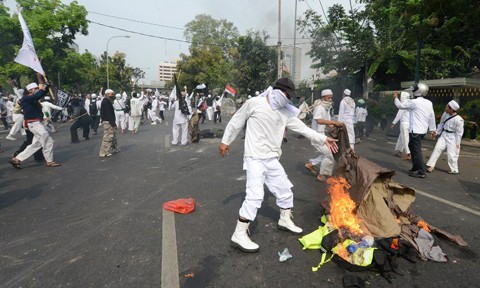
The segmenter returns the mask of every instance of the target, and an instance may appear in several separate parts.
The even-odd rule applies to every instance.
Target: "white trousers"
[[[25,160],[35,153],[35,152],[41,148],[43,148],[42,152],[47,162],[53,162],[53,146],[54,142],[45,127],[43,122],[32,122],[28,124],[28,128],[34,135],[33,139],[31,144],[26,147],[24,151],[23,151],[14,158],[16,158],[21,161]]]
[[[277,158],[260,159],[249,157],[244,157],[243,169],[246,171],[246,197],[239,211],[239,216],[252,221],[256,218],[258,209],[260,208],[264,198],[264,183],[269,190],[276,198],[276,203],[280,208],[287,209],[293,207],[293,193],[291,189],[293,186]]]
[[[186,123],[177,124],[173,124],[172,131],[172,143],[173,145],[177,145],[180,131],[180,129],[182,134],[181,137],[181,145],[186,145],[188,142],[188,122],[184,122]]]
[[[325,145],[312,144],[313,148],[314,146],[319,153],[319,154],[316,158],[310,159],[309,162],[313,165],[319,165],[319,174],[322,175],[327,176],[331,176],[333,172],[334,164],[334,159],[333,154],[329,148]]]
[[[161,124],[162,120],[157,116],[157,114],[155,110],[148,109],[148,115],[152,122],[153,122],[159,121]]]
[[[129,119],[128,123],[128,129],[131,131],[139,130],[138,129],[140,125],[141,117],[142,116],[129,116],[128,119]]]
[[[346,126],[347,131],[349,139],[350,146],[353,150],[354,149],[355,139],[354,125],[353,122],[344,122]]]
[[[213,120],[213,116],[214,112],[212,107],[210,106],[208,106],[206,110],[207,118],[210,122],[211,121]]]
[[[120,130],[122,131],[126,129],[126,119],[124,111],[115,111],[115,116],[116,118],[115,123],[118,129],[122,129]]]
[[[22,135],[25,135],[26,133],[23,128],[23,122],[24,118],[23,114],[12,113],[12,119],[14,122],[14,123],[10,130],[9,135],[13,136],[20,131]]]
[[[437,141],[435,146],[429,159],[426,165],[431,167],[435,167],[436,163],[442,152],[446,149],[447,151],[447,161],[450,171],[458,173],[459,172],[458,167],[458,161],[460,149],[457,149],[455,142],[455,137],[454,133],[443,132]]]
[[[400,133],[398,137],[395,149],[395,151],[399,151],[404,153],[405,154],[410,154],[410,150],[408,146],[409,140],[409,123],[400,123]]]

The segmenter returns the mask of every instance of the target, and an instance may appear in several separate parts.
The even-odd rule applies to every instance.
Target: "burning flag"
[[[24,36],[23,44],[17,56],[14,61],[18,63],[31,68],[45,77],[45,73],[43,69],[36,53],[31,35],[24,19],[22,16],[20,11],[18,11],[18,15],[19,21],[21,25]]]
[[[339,177],[331,177],[327,179],[327,184],[329,185],[328,192],[331,198],[330,205],[330,213],[333,224],[339,229],[340,237],[344,238],[343,232],[348,232],[354,235],[351,236],[363,236],[364,233],[360,225],[360,220],[355,213],[356,204],[350,197],[348,191],[350,186],[345,178]]]

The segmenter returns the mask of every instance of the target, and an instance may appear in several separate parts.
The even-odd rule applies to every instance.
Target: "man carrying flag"
[[[26,86],[27,94],[20,100],[24,115],[24,126],[32,132],[34,136],[31,144],[26,147],[25,150],[9,161],[15,169],[22,169],[21,162],[28,158],[41,148],[43,148],[43,154],[47,162],[47,167],[56,167],[61,166],[61,164],[53,161],[53,146],[54,142],[43,124],[43,113],[39,100],[45,96],[48,86],[44,84],[40,84],[40,88],[36,83],[31,83]]]
[[[174,116],[172,128],[172,145],[177,145],[180,131],[180,129],[182,134],[181,139],[181,145],[188,145],[188,116],[190,113],[187,102],[186,102],[184,93],[182,96],[182,93],[178,86],[176,75],[174,75],[175,86],[176,94],[176,98],[173,104],[170,109],[174,111]]]

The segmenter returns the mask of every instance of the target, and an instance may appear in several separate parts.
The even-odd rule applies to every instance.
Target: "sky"
[[[160,0],[137,0],[133,1],[119,0],[78,0],[79,4],[85,6],[88,12],[87,19],[100,24],[90,23],[87,36],[78,36],[75,42],[79,45],[80,52],[89,51],[97,57],[107,50],[107,41],[109,55],[113,55],[117,51],[125,53],[127,64],[133,67],[141,68],[146,74],[145,79],[140,81],[146,84],[158,79],[158,64],[162,62],[174,62],[179,59],[180,53],[188,54],[189,43],[184,42],[183,32],[186,24],[195,19],[196,15],[207,14],[217,20],[224,19],[234,24],[238,28],[240,35],[245,35],[248,30],[261,31],[266,30],[271,37],[268,44],[275,45],[278,40],[278,18],[279,2],[281,1],[281,35],[282,45],[293,45],[294,39],[295,0],[179,0],[174,1]],[[349,0],[306,0],[297,2],[297,18],[303,16],[303,12],[310,8],[322,15],[321,3],[326,12],[335,2],[349,8]],[[303,55],[309,50],[309,39],[305,38],[297,31],[296,40],[297,46],[302,48],[302,79],[312,78],[315,71],[309,68],[311,61],[308,56]],[[7,0],[3,3],[13,11],[17,3],[12,0]],[[131,38],[110,38],[114,36],[127,36]],[[62,2],[68,4],[70,0],[62,0]],[[140,22],[152,23],[156,25],[145,24]],[[114,29],[103,25],[119,28]],[[141,35],[137,33],[146,34],[151,36]],[[357,7],[354,1],[350,1]]]

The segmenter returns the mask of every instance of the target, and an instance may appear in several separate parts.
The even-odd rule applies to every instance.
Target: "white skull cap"
[[[26,86],[27,91],[35,88],[39,88],[38,87],[37,83],[33,82],[29,84]]]
[[[321,97],[323,97],[329,95],[333,95],[333,93],[331,89],[325,89],[321,91]]]
[[[458,103],[454,100],[450,100],[452,101],[448,102],[448,107],[449,105],[451,109],[452,108],[455,111],[457,111],[460,107]]]

